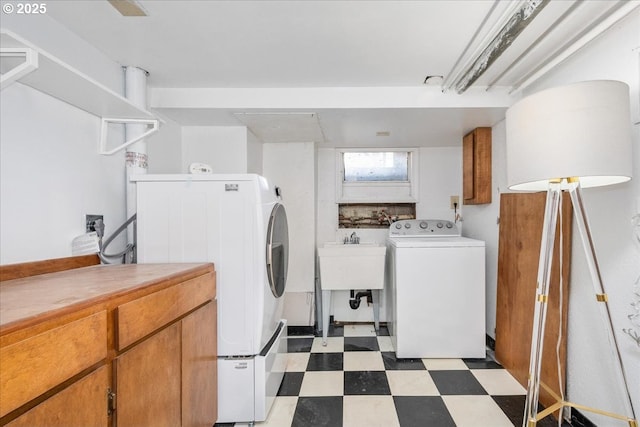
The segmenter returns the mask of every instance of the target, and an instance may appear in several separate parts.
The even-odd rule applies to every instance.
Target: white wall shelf
[[[0,29],[0,50],[4,57],[11,55],[15,56],[16,51],[23,51],[26,58],[25,62],[18,65],[13,69],[3,71],[1,82],[3,89],[15,81],[19,82],[63,101],[92,114],[112,122],[130,123],[138,121],[147,124],[152,124],[152,132],[156,131],[159,125],[158,119],[150,112],[137,106],[122,96],[55,57],[8,30]],[[105,132],[101,132],[100,146],[104,147]],[[119,146],[123,148],[130,145],[130,141]],[[28,65],[35,63],[36,67]],[[101,154],[112,154],[103,152]]]
[[[33,49],[25,47],[15,48],[2,47],[0,50],[0,56],[2,59],[2,74],[0,78],[0,90],[10,85],[21,78],[37,69],[38,65],[38,55]],[[5,67],[5,62],[9,64]]]

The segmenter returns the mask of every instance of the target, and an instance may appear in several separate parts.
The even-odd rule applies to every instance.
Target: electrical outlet
[[[459,196],[455,195],[454,196],[450,196],[450,209],[455,209],[457,205],[457,208],[460,208],[459,200]],[[455,203],[455,207],[454,205]]]
[[[86,231],[87,233],[95,231],[95,224],[96,220],[103,220],[103,215],[92,215],[88,214],[84,217],[86,218],[85,223],[86,227]]]

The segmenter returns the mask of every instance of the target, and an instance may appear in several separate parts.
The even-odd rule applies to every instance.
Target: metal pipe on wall
[[[147,146],[146,141],[143,139],[128,147],[126,153],[126,218],[129,218],[137,212],[136,199],[136,184],[129,181],[132,175],[146,174],[148,167]],[[125,74],[125,97],[139,107],[146,110],[147,92],[147,80],[148,72],[138,67],[129,66],[124,68]],[[146,124],[125,124],[125,139],[128,140],[139,136],[146,131]],[[131,228],[127,230],[127,242],[134,242],[134,232]]]

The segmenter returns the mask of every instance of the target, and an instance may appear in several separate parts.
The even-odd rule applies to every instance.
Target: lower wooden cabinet
[[[39,426],[56,427],[100,427],[108,425],[108,412],[106,391],[110,385],[107,366],[102,366],[7,424],[7,427],[35,427]]]
[[[215,302],[212,301],[189,315],[138,344],[117,357],[115,370],[117,405],[115,412],[118,426],[143,426],[172,427],[181,425],[190,427],[203,426],[211,427],[217,418],[216,403],[216,336],[202,331],[215,326],[216,312]]]
[[[115,412],[118,426],[145,426],[172,427],[181,425],[181,376],[180,323],[176,323],[161,331],[117,357],[115,373],[116,387],[116,408]]]
[[[211,420],[217,420],[217,362],[216,358],[217,350],[217,340],[215,335],[203,335],[200,329],[212,327],[216,331],[217,319],[217,304],[215,299],[182,320],[182,425],[194,427],[211,427]]]
[[[14,427],[33,426],[61,427],[212,426],[217,419],[216,334],[215,273],[211,264],[158,264],[160,265],[100,266],[0,282],[0,302],[3,315],[0,327],[0,425]]]
[[[107,356],[107,314],[105,309],[85,315],[77,319],[73,318],[67,321],[51,323],[51,327],[39,333],[27,336],[12,343],[0,346],[0,417],[45,393],[51,389],[97,364],[103,363]]]

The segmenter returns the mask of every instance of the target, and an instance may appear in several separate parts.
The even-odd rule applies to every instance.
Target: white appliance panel
[[[390,244],[397,248],[444,247],[458,247],[462,246],[469,247],[484,247],[486,244],[482,241],[458,236],[456,237],[417,237],[395,238],[390,239]]]
[[[385,299],[385,306],[387,318],[387,328],[388,328],[394,349],[397,348],[396,341],[396,315],[397,309],[396,286],[396,271],[395,250],[388,240],[385,263],[385,284],[384,290],[386,298]]]
[[[396,264],[395,303],[395,341],[397,358],[439,358],[458,357],[481,358],[485,357],[485,326],[484,247],[448,247],[444,250],[437,248],[416,248],[396,250],[395,259]]]
[[[238,358],[219,358],[217,363],[218,371],[218,423],[247,422],[260,422],[266,419],[273,404],[286,370],[287,358],[287,326],[284,319],[275,339],[261,354],[254,357]]]
[[[180,193],[180,202],[172,204],[172,211],[177,217],[172,220],[172,224],[181,224],[177,227],[171,226],[169,230],[170,236],[170,240],[174,243],[169,245],[170,251],[176,251],[169,257],[174,258],[180,257],[184,260],[205,261],[210,258],[212,251],[209,246],[209,240],[207,236],[215,225],[211,225],[209,218],[214,214],[207,204],[208,196],[205,192],[198,191],[194,189],[193,192],[185,193]],[[188,224],[197,224],[201,227],[192,227]]]
[[[251,357],[245,358],[219,358],[217,364],[218,386],[218,416],[217,423],[228,423],[253,421],[254,416],[255,401],[256,395],[254,392],[255,370],[255,358]]]
[[[283,377],[286,364],[286,321],[282,321],[283,326],[277,339],[271,342],[281,322],[283,300],[274,296],[269,285],[266,268],[266,238],[269,215],[278,202],[274,192],[262,176],[248,175],[141,175],[132,179],[138,183],[138,263],[189,262],[214,262],[217,275],[218,329],[218,396],[219,422],[261,421],[265,419],[274,400]]]
[[[255,414],[254,418],[256,422],[264,421],[267,417],[276,397],[283,379],[287,363],[287,328],[286,321],[282,320],[282,327],[278,334],[277,341],[272,344],[269,348],[264,350],[261,355],[256,357],[255,380],[255,391],[256,395]]]
[[[394,223],[390,229],[387,241],[386,285],[388,326],[392,342],[398,358],[485,358],[485,245],[483,241],[461,237],[456,225],[449,220],[405,220]]]
[[[256,245],[254,238],[257,232],[252,214],[255,216],[256,205],[250,192],[238,192],[228,193],[222,188],[223,184],[219,184],[221,188],[221,195],[209,199],[211,209],[219,213],[219,221],[215,235],[208,240],[215,246],[215,255],[212,259],[218,272],[218,355],[255,355],[260,349],[260,337],[256,337],[256,331],[259,319],[255,312],[261,308],[258,303],[256,284]],[[208,182],[198,184],[207,186]],[[194,222],[191,227],[197,226]]]
[[[249,355],[258,353],[276,328],[256,327],[262,307],[253,308],[260,299],[255,289],[258,266],[254,238],[257,234],[255,214],[258,205],[255,199],[255,193],[248,185],[244,191],[226,192],[222,182],[139,182],[138,227],[139,244],[138,259],[139,263],[172,262],[214,262],[216,267],[218,308],[218,355]],[[263,340],[258,335],[264,331],[268,334]]]

